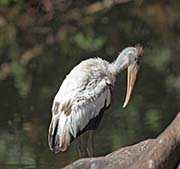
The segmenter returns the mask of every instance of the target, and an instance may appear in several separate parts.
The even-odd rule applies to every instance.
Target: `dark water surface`
[[[95,156],[102,156],[124,146],[136,143],[147,138],[152,138],[157,136],[172,120],[180,108],[180,13],[180,1],[149,1],[148,3],[144,1],[131,2],[124,4],[107,4],[112,1],[102,1],[107,5],[99,4],[95,1],[67,2],[61,1],[47,2],[45,1],[41,4],[33,2],[31,3],[21,0],[17,2],[8,0],[0,2],[0,106],[0,169],[58,169],[78,159],[76,144],[74,141],[66,153],[60,153],[56,155],[49,151],[47,143],[47,134],[51,116],[51,106],[53,98],[65,76],[72,68],[82,60],[95,56],[99,56],[110,61],[114,60],[118,54],[124,47],[138,43],[144,44],[145,48],[142,65],[134,91],[132,98],[126,109],[122,108],[126,90],[126,72],[121,73],[118,78],[114,91],[113,102],[110,108],[105,114],[99,128],[95,131],[94,146],[94,150]]]

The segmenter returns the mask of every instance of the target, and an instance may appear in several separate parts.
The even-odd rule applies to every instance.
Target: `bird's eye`
[[[138,64],[139,66],[140,62],[140,60],[137,56],[134,60],[135,60],[136,64]]]

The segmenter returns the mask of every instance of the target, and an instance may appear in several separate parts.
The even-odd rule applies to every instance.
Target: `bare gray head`
[[[140,45],[133,47],[129,47],[125,48],[122,52],[120,52],[117,58],[111,65],[111,71],[115,74],[116,74],[127,68],[131,65],[136,64],[136,63],[139,64],[140,60],[143,50],[141,46]]]
[[[140,59],[143,52],[143,48],[139,45],[138,45],[134,47],[128,47],[126,48],[122,51],[114,62],[110,64],[110,71],[115,75],[116,75],[123,70],[127,68],[128,68],[127,85],[127,91],[125,101],[123,107],[126,107],[127,103],[128,104],[132,91],[136,78],[140,65]]]

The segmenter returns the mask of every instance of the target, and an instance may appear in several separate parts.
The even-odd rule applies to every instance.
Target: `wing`
[[[81,131],[86,131],[83,129],[93,129],[94,126],[92,126],[97,124],[94,124],[90,126],[92,128],[87,128],[88,125],[90,121],[91,121],[101,114],[99,113],[103,111],[101,110],[106,108],[110,105],[111,99],[111,88],[109,83],[104,79],[100,82],[100,83],[96,85],[96,87],[90,90],[84,91],[84,93],[76,97],[73,103],[72,107],[71,112],[67,118],[66,123],[64,127],[67,128],[68,128],[68,132],[74,137],[72,138],[76,138],[78,134],[83,132]],[[96,123],[96,121],[93,122]]]
[[[66,105],[62,106],[57,102],[53,103],[55,104],[53,111],[54,115],[51,122],[49,130],[49,145],[51,150],[52,150],[57,147],[57,152],[61,151],[65,151],[71,142],[73,140],[81,134],[86,130],[88,125],[93,121],[94,123],[91,129],[93,129],[96,124],[97,121],[92,120],[99,116],[102,111],[102,109],[105,110],[110,105],[111,101],[111,85],[104,78],[101,82],[96,85],[96,87],[91,90],[86,90],[75,97],[74,99],[70,98],[68,99],[71,100]],[[58,108],[61,107],[60,109]]]

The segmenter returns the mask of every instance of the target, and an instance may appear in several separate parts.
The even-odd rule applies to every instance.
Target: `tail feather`
[[[68,147],[70,144],[71,137],[69,133],[68,127],[66,123],[67,121],[67,116],[62,113],[61,117],[60,117],[58,129],[59,141],[59,145],[60,151],[64,152]]]

